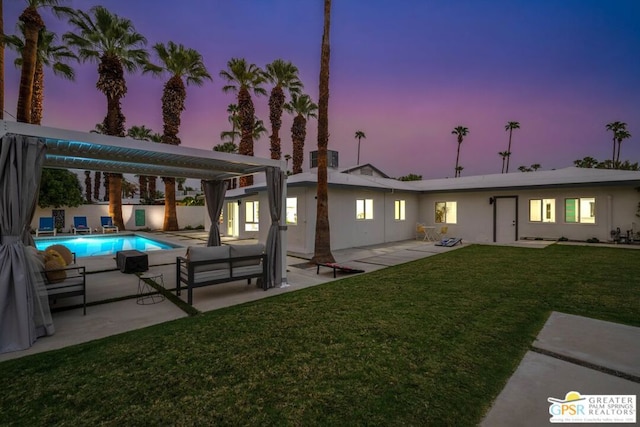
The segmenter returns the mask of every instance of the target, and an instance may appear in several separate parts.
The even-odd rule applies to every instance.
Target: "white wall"
[[[164,218],[164,205],[122,205],[123,220],[127,230],[135,230],[145,228],[156,230],[162,229]],[[73,216],[86,216],[88,224],[93,229],[100,229],[100,216],[108,216],[108,205],[104,204],[92,204],[88,205],[81,205],[75,208],[64,207],[65,215],[65,227],[64,231],[70,231],[73,221]],[[189,226],[194,227],[204,225],[207,214],[204,206],[177,206],[176,209],[179,227],[182,228]],[[53,208],[46,208],[44,209],[37,207],[31,226],[34,229],[38,228],[39,218],[43,216],[51,216]],[[135,210],[145,210],[145,226],[135,226]]]
[[[610,231],[618,226],[624,231],[631,228],[633,222],[640,226],[640,218],[635,216],[640,195],[637,191],[629,187],[581,187],[572,189],[555,189],[466,192],[426,194],[420,198],[419,220],[438,227],[445,224],[435,224],[435,203],[441,201],[457,201],[457,224],[448,224],[448,235],[476,242],[493,242],[493,206],[488,202],[491,196],[518,196],[518,238],[548,238],[555,239],[563,237],[573,240],[585,240],[595,237],[602,241],[610,240]],[[564,198],[579,198],[582,197],[596,197],[596,224],[573,224],[564,222]],[[529,199],[555,199],[555,223],[529,222]]]

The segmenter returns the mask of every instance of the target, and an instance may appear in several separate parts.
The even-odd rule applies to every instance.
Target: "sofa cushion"
[[[239,257],[254,256],[258,256],[263,254],[265,248],[263,244],[257,243],[259,244],[247,245],[232,245],[230,251],[230,256],[233,258]],[[255,258],[257,259],[243,260],[244,261],[233,262],[234,269],[237,267],[251,266],[260,264],[260,258]]]
[[[215,270],[228,269],[229,267],[228,259],[230,254],[229,246],[223,246],[195,247],[189,247],[187,253],[187,258],[188,262],[201,261],[208,261],[219,260],[225,262],[214,263],[206,265],[202,265],[194,267],[194,272],[198,272]]]

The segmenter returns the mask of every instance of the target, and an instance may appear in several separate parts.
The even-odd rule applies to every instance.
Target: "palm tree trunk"
[[[306,137],[306,118],[299,113],[294,119],[291,131],[292,131],[293,153],[292,160],[292,174],[297,174],[302,173],[302,168],[304,156],[304,144]]]
[[[615,131],[614,129],[613,145],[613,149],[612,162],[610,168],[614,168],[615,167],[616,153],[616,138]]]
[[[283,110],[283,106],[285,102],[285,96],[281,86],[275,86],[272,91],[269,101],[270,115],[270,120],[272,128],[272,134],[270,137],[270,144],[271,158],[278,160],[281,158],[281,143],[279,135],[279,131],[282,123],[281,119]]]
[[[30,112],[31,108],[33,85],[37,56],[37,49],[38,37],[40,29],[44,28],[44,23],[34,6],[28,6],[18,19],[24,23],[24,31],[25,43],[23,51],[23,58],[17,107],[17,122],[29,123],[31,116]]]
[[[620,159],[621,144],[622,140],[620,139],[618,139],[617,144],[618,145],[617,150],[616,160],[614,166],[615,168],[617,164],[618,165],[619,165]]]
[[[31,119],[30,123],[40,125],[42,120],[43,113],[44,79],[44,73],[42,61],[37,61],[35,69],[33,85],[31,108]]]
[[[91,172],[89,171],[85,171],[85,192],[86,202],[88,203],[92,203],[92,191]]]
[[[178,225],[176,208],[175,199],[176,192],[175,191],[175,178],[162,178],[165,185],[165,213],[163,227],[163,231],[178,231]],[[174,203],[172,205],[166,202],[173,199]]]
[[[244,87],[240,89],[238,96],[238,103],[241,132],[241,138],[238,152],[243,155],[252,156],[254,155],[253,146],[253,133],[255,118],[255,109],[251,97],[247,88]],[[253,176],[242,176],[240,179],[240,187],[249,186],[253,184]]]
[[[318,122],[318,173],[317,196],[317,207],[316,222],[314,255],[311,262],[336,262],[331,252],[330,239],[330,228],[328,206],[328,182],[327,157],[329,133],[328,122],[329,80],[330,50],[330,30],[331,0],[324,0],[324,23],[321,53],[321,63],[319,83]]]
[[[511,127],[509,130],[509,137],[508,148],[507,152],[509,153],[507,156],[506,169],[505,173],[508,173],[509,167],[510,156],[511,150],[512,132],[513,129]]]
[[[457,154],[456,158],[455,173],[454,177],[458,177],[459,172],[458,168],[459,164],[459,157],[461,142],[463,142],[459,139],[458,138]]]
[[[97,170],[94,174],[94,197],[96,201],[100,201],[100,194],[101,176],[101,172]]]

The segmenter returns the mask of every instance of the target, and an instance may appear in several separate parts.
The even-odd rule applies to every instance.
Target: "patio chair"
[[[440,239],[445,239],[448,232],[448,226],[442,226],[438,234]]]
[[[86,233],[91,234],[92,232],[91,228],[87,226],[87,220],[86,216],[74,216],[72,230],[74,235],[75,234],[82,233]]]
[[[101,216],[101,221],[102,233],[104,234],[108,232],[113,232],[117,233],[119,232],[119,228],[113,224],[113,220],[112,217],[108,216]]]
[[[427,240],[428,236],[427,229],[424,223],[416,223],[415,235],[415,239],[422,238],[422,241]]]
[[[39,217],[39,225],[36,231],[36,238],[41,234],[51,234],[55,237],[57,231],[54,225],[53,217]]]

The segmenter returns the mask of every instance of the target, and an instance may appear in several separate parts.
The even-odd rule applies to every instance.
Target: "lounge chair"
[[[117,233],[119,232],[119,228],[113,224],[113,220],[112,217],[108,216],[101,216],[101,221],[102,233],[104,234],[107,232],[113,232]]]
[[[73,223],[74,221],[74,223],[72,227],[73,234],[84,233],[86,233],[91,234],[92,230],[91,229],[87,224],[87,220],[86,216],[74,216]]]
[[[36,238],[41,234],[51,234],[55,237],[57,231],[54,225],[53,217],[39,217],[39,225],[36,231]]]

